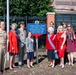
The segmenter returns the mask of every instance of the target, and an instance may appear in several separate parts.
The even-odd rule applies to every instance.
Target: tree
[[[0,16],[2,16],[6,14],[6,0],[0,0]]]
[[[29,12],[26,13],[29,14],[31,16],[42,16],[46,15],[47,12],[53,12],[54,11],[52,6],[50,6],[50,0],[33,0],[30,2],[28,2],[27,7],[29,6],[30,7],[25,9]],[[29,9],[31,10],[28,10]]]
[[[13,16],[26,16],[24,15],[33,16],[45,16],[47,12],[51,12],[54,11],[52,6],[50,6],[50,3],[53,1],[51,0],[10,0],[10,15]],[[0,3],[0,15],[6,15],[6,0],[1,0]]]

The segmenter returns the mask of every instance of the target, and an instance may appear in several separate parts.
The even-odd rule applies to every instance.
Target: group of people
[[[57,53],[60,60],[60,64],[58,65],[62,68],[64,68],[64,59],[67,53],[67,57],[65,58],[68,58],[68,64],[73,66],[74,64],[73,65],[74,60],[73,57],[73,53],[76,52],[76,45],[75,47],[76,43],[76,36],[74,32],[73,28],[71,24],[67,24],[67,26],[65,22],[62,23],[62,24],[58,26],[57,31],[56,35],[55,33],[54,35],[54,29],[55,29],[52,23],[51,25],[48,29],[48,31],[47,29],[48,33],[46,37],[46,46],[47,52],[48,62],[48,66],[53,68],[54,66],[55,68],[55,63],[56,55]]]
[[[2,20],[0,23],[0,73],[1,75],[3,71],[4,71],[6,63],[7,47],[8,47],[8,50],[10,56],[9,63],[9,69],[12,70],[16,67],[14,63],[15,61],[15,55],[18,55],[18,65],[21,66],[25,63],[23,62],[24,58],[25,50],[26,48],[27,56],[27,68],[29,68],[29,69],[34,67],[33,64],[34,52],[33,43],[34,45],[34,40],[32,36],[32,33],[30,32],[27,33],[25,29],[25,25],[24,22],[22,22],[20,23],[20,27],[21,28],[17,29],[17,25],[16,23],[12,23],[11,25],[11,29],[7,35],[5,29],[5,24]],[[65,53],[67,53],[68,60],[69,62],[68,64],[73,66],[73,53],[76,51],[75,46],[76,37],[72,26],[71,24],[66,25],[66,23],[61,24],[63,25],[58,26],[57,31],[56,35],[55,33],[54,35],[55,27],[51,22],[51,26],[47,29],[48,34],[47,32],[46,39],[46,46],[47,52],[48,62],[48,66],[53,68],[54,66],[55,68],[55,58],[56,60],[55,54],[58,54],[59,60],[60,58],[60,62],[59,66],[62,68],[64,68],[64,61]],[[7,40],[8,42],[8,46],[7,45]]]
[[[14,70],[12,69],[16,67],[14,63],[15,61],[15,55],[19,56],[18,57],[18,65],[21,67],[24,63],[23,59],[24,60],[25,49],[26,49],[27,55],[27,68],[31,68],[32,67],[33,68],[34,67],[33,64],[34,52],[33,45],[34,41],[32,37],[32,33],[30,32],[27,33],[25,29],[25,25],[24,22],[22,22],[20,23],[20,27],[21,28],[17,29],[17,24],[16,23],[12,23],[11,25],[11,29],[7,35],[5,29],[5,24],[2,20],[0,23],[0,74],[2,74],[5,69],[6,62],[5,58],[6,60],[7,50],[9,53],[10,58],[9,61],[9,69],[12,70]],[[8,42],[8,47],[7,44],[7,40]],[[26,36],[27,34],[27,38]]]

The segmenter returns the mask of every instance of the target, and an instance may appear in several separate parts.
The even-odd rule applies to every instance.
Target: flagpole
[[[7,23],[7,27],[6,25],[7,29],[7,35],[9,31],[9,0],[7,0],[7,19],[6,17]],[[7,52],[7,60],[9,60],[9,53]],[[8,51],[8,39],[7,41],[7,49]]]

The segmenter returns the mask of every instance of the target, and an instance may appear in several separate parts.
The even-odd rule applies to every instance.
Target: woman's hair
[[[73,25],[69,24],[66,26],[70,25],[71,28],[69,30],[67,26],[67,32],[69,32],[74,35],[74,31],[72,26]]]
[[[52,27],[56,25],[52,22],[50,22],[49,27]]]
[[[59,25],[57,29],[57,33],[58,33],[60,28],[62,28],[62,32],[63,30],[63,26]]]
[[[62,26],[67,24],[65,23],[67,22],[62,22],[61,24]]]
[[[0,29],[1,27],[1,23],[5,23],[4,24],[6,23],[4,21],[0,21]]]
[[[22,21],[21,20],[20,25],[25,25],[24,21]]]
[[[27,36],[28,38],[28,34],[31,33],[31,38],[33,38],[32,33],[33,32],[27,32]]]
[[[49,27],[47,30],[48,32],[53,31],[54,33],[54,28],[53,27]]]
[[[16,23],[12,23],[11,25],[11,29],[14,24],[17,28],[17,24]]]

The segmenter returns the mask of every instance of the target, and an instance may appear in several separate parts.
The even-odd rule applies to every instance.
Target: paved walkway
[[[76,75],[76,63],[74,63],[74,66],[69,66],[68,64],[65,64],[65,68],[64,69],[62,69],[58,66],[58,64],[55,66],[55,68],[52,68],[47,66],[47,58],[46,58],[46,52],[39,52],[39,64],[36,64],[36,63],[34,64],[34,68],[29,69],[26,67],[26,63],[24,65],[23,67],[14,68],[14,70],[13,71],[11,71],[8,69],[8,62],[7,62],[7,70],[4,73],[3,75]],[[34,59],[34,62],[36,61],[36,58]],[[26,59],[26,55],[25,55],[25,59]],[[18,60],[16,59],[16,61]],[[26,62],[26,61],[25,62]]]

